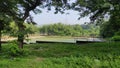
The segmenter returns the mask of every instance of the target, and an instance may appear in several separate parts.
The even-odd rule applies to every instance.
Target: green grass
[[[112,42],[110,43],[100,43],[82,44],[74,44],[52,43],[36,44],[32,44],[26,45],[25,44],[24,49],[28,49],[30,51],[28,56],[12,57],[8,55],[8,50],[9,46],[6,44],[3,45],[3,49],[4,49],[0,55],[0,68],[120,68],[120,42]]]

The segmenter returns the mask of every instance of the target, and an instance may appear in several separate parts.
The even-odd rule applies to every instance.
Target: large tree
[[[115,32],[120,30],[120,0],[78,0],[74,3],[73,3],[71,7],[75,10],[79,11],[80,13],[80,17],[90,16],[91,22],[95,22],[99,21],[100,24],[104,22],[101,22],[103,18],[104,19],[107,17],[105,16],[109,17],[109,22],[108,20],[109,23],[108,24],[113,27],[111,29],[115,31],[112,32],[111,30],[107,31],[110,32],[111,31],[112,33],[111,37],[112,36],[113,36]],[[105,26],[108,27],[110,26]]]
[[[40,5],[41,4],[43,3],[39,0],[18,0],[18,9],[20,10],[17,11],[15,17],[14,15],[14,20],[16,24],[18,27],[18,42],[19,48],[23,48],[24,35],[25,31],[24,32],[25,27],[24,22],[29,16],[29,20],[28,21],[32,23],[33,23],[32,20],[32,19],[30,15],[30,11],[34,11],[36,7]]]
[[[61,12],[63,11],[61,9],[65,8],[63,7],[67,2],[67,0],[17,0],[16,3],[18,9],[15,13],[11,12],[13,14],[13,18],[18,27],[18,42],[19,48],[23,48],[24,35],[25,31],[24,32],[25,27],[24,22],[27,21],[27,23],[31,23],[35,24],[33,20],[31,14],[30,16],[30,12],[38,13],[41,11],[39,9],[40,7],[44,8],[42,7],[48,7],[48,10],[52,9],[51,8],[51,6],[55,6],[55,8],[56,12],[54,13]],[[39,8],[37,8],[38,6]]]
[[[15,5],[15,1],[13,0],[0,0],[0,51],[2,47],[1,48],[1,44],[2,30],[4,30],[7,26],[8,28],[9,23],[12,19],[11,15],[13,15],[9,12],[14,12],[15,9],[16,9]],[[12,9],[13,7],[14,9]]]

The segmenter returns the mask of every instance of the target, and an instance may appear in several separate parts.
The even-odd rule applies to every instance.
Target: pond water
[[[100,41],[101,42],[105,40],[98,38],[73,38],[71,39],[32,39],[28,41],[23,41],[26,43],[36,43],[36,41],[43,41],[56,42],[61,42],[72,43],[76,43],[76,41]]]

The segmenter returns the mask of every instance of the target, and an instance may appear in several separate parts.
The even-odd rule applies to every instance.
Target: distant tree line
[[[80,36],[78,37],[83,36],[99,36],[99,28],[100,30],[99,26],[96,26],[92,24],[88,24],[84,25],[85,24],[81,25],[77,24],[73,25],[68,25],[60,23],[58,23],[54,24],[44,25],[38,29],[40,29],[40,34],[43,35],[51,35],[64,36]]]

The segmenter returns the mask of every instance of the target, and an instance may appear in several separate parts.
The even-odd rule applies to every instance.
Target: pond
[[[51,38],[47,39],[37,38],[39,39],[30,39],[29,41],[25,41],[25,43],[36,43],[36,41],[40,41],[51,42],[57,42],[70,43],[76,43],[76,41],[93,41],[100,42],[104,41],[104,39],[98,38],[68,38],[64,39],[66,38],[61,39],[60,37],[59,39],[57,38],[52,39],[54,38],[49,39]]]

